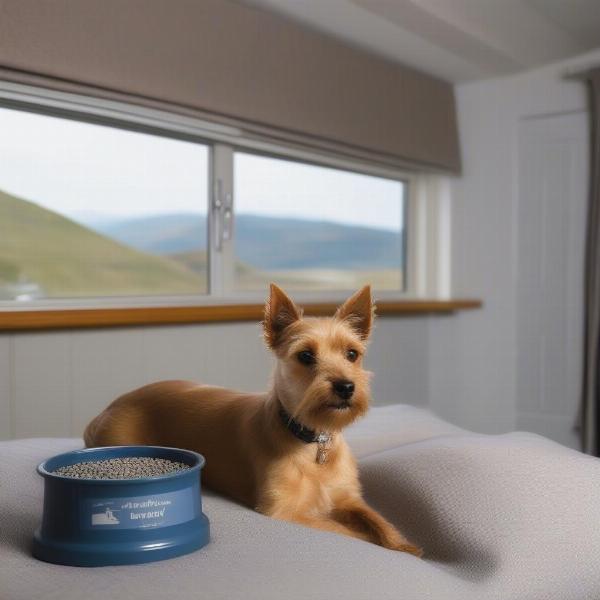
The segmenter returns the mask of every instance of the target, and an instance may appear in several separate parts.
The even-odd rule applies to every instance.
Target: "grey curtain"
[[[289,143],[394,167],[412,166],[459,173],[461,166],[453,86],[427,74],[384,60],[272,14],[237,2],[219,0],[65,0],[0,0],[0,79],[23,83],[36,83],[62,91],[77,91],[107,98],[122,99],[147,106],[158,106],[183,114],[196,114],[216,122],[231,123],[257,138]]]
[[[591,122],[591,149],[590,190],[588,216],[585,276],[585,341],[582,415],[583,419],[583,449],[587,454],[600,455],[599,435],[600,429],[600,67],[588,72],[587,78],[589,83]]]

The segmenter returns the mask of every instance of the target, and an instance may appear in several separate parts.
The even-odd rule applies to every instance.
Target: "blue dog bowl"
[[[52,563],[77,566],[98,566],[143,563],[175,557],[197,550],[209,542],[209,521],[202,511],[200,473],[205,461],[201,455],[187,450],[150,446],[121,446],[77,450],[52,457],[39,465],[37,470],[44,479],[44,504],[42,525],[34,534],[33,554],[36,558]],[[154,477],[131,479],[80,479],[54,474],[55,469],[82,462],[104,460],[124,457],[147,457],[168,459],[189,465],[189,469]]]

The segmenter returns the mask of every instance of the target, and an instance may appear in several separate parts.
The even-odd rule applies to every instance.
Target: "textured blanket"
[[[82,446],[79,439],[31,439],[0,443],[0,596],[1,600],[140,599],[197,600],[210,599],[311,600],[412,599],[600,600],[600,462],[535,435],[520,433],[498,436],[476,435],[449,425],[420,409],[400,405],[373,409],[365,420],[349,430],[347,437],[358,457],[367,500],[425,550],[425,559],[387,550],[361,541],[270,519],[206,491],[204,510],[211,520],[212,542],[204,549],[180,558],[145,565],[88,569],[51,565],[34,560],[30,554],[31,537],[40,520],[42,507],[42,479],[34,472],[37,463],[51,455]]]

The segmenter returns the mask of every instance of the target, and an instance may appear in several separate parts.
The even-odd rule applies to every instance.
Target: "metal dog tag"
[[[331,440],[332,438],[331,434],[324,432],[320,432],[317,438],[318,450],[317,448],[316,462],[319,464],[323,464],[326,462],[331,444]]]
[[[317,451],[316,462],[319,464],[323,464],[325,463],[327,459],[328,451],[326,448],[319,446]]]

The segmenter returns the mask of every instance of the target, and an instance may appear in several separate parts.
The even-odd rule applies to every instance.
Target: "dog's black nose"
[[[351,398],[354,392],[355,386],[353,382],[345,380],[340,380],[332,382],[333,388],[336,395],[345,400],[347,400]]]

